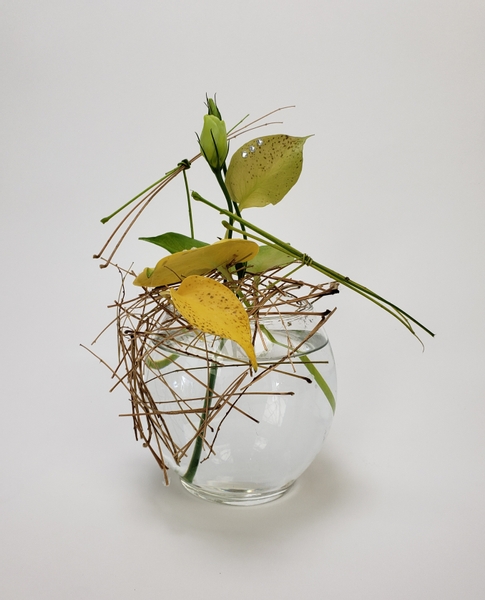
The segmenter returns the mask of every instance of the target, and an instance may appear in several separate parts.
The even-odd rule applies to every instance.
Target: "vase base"
[[[181,479],[181,483],[186,490],[197,497],[210,502],[236,506],[253,506],[263,504],[278,499],[288,491],[294,483],[294,480],[281,488],[268,490],[255,488],[247,488],[215,487],[207,488],[198,486]]]

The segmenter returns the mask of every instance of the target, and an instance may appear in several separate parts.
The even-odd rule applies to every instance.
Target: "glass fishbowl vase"
[[[321,317],[313,314],[310,306],[303,304],[298,311],[287,314],[268,315],[251,324],[258,366],[256,372],[250,367],[247,357],[236,342],[184,328],[169,335],[159,334],[145,361],[144,383],[161,422],[163,431],[162,459],[168,470],[176,473],[187,490],[200,498],[225,504],[248,506],[267,502],[282,496],[311,464],[321,449],[333,419],[336,394],[336,369],[330,342],[321,322]]]

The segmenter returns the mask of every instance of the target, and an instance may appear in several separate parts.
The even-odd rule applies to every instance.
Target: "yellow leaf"
[[[178,252],[165,257],[158,262],[154,269],[147,268],[135,278],[134,285],[148,287],[155,287],[164,286],[179,282],[191,275],[204,275],[215,269],[232,265],[249,260],[259,252],[259,246],[254,242],[242,239],[225,239],[206,246]]]
[[[177,309],[186,320],[196,328],[204,332],[232,340],[238,343],[247,354],[253,368],[257,370],[257,363],[254,349],[251,339],[249,319],[243,306],[234,293],[222,284],[210,278],[193,275],[186,278],[177,289],[171,290],[172,301]]]
[[[227,173],[225,182],[231,197],[238,204],[240,209],[252,207],[259,207],[278,203],[296,183],[301,173],[303,160],[303,146],[308,137],[293,137],[286,135],[274,135],[257,138],[244,145],[233,154]]]

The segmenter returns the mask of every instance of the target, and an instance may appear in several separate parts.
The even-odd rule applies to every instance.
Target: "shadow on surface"
[[[250,507],[235,507],[212,503],[194,497],[183,489],[177,477],[173,474],[171,484],[167,489],[163,484],[161,474],[158,470],[150,471],[154,476],[145,478],[146,488],[139,491],[153,500],[152,507],[173,533],[182,535],[187,534],[198,537],[207,542],[221,543],[229,544],[232,551],[239,548],[243,552],[250,544],[253,549],[271,544],[274,548],[275,540],[284,539],[315,523],[332,519],[339,513],[345,512],[361,502],[365,491],[365,483],[357,480],[346,468],[345,464],[338,464],[335,459],[327,453],[322,453],[289,491],[281,499],[261,505]]]

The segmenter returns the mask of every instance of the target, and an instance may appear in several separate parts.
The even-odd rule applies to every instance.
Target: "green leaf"
[[[303,160],[303,146],[308,137],[293,137],[286,135],[273,135],[260,137],[250,141],[237,150],[232,156],[225,181],[231,197],[238,204],[240,209],[252,207],[261,207],[279,202],[297,182],[301,172]]]
[[[317,368],[307,355],[297,356],[313,377],[315,381],[322,391],[327,399],[331,407],[333,413],[335,413],[336,407],[336,401],[331,389]],[[265,326],[261,326],[261,330],[268,338],[273,343],[285,347],[285,344],[279,343]]]
[[[326,397],[332,409],[332,412],[335,413],[336,407],[336,403],[335,398],[330,388],[319,371],[309,358],[305,355],[299,357],[300,361],[302,362],[313,377],[318,386],[319,386]]]
[[[262,273],[271,268],[282,267],[291,263],[296,259],[292,256],[272,247],[263,245],[260,248],[258,253],[248,264],[246,271],[250,273]]]
[[[172,232],[168,232],[155,237],[142,237],[138,239],[149,242],[162,247],[172,254],[185,250],[206,246],[209,244],[181,234]]]
[[[179,356],[176,354],[171,354],[164,359],[154,361],[149,355],[145,360],[146,365],[149,369],[156,370],[161,370],[168,366],[173,364],[175,359]]]

